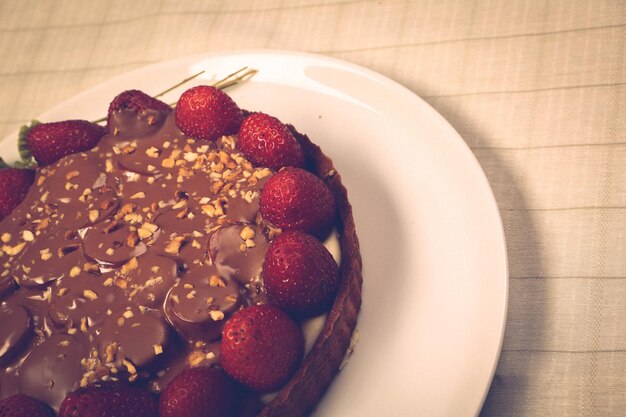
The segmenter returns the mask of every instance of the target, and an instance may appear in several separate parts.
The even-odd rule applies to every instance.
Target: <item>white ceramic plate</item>
[[[169,94],[165,101],[175,101],[183,90],[194,84],[210,82],[246,65],[260,70],[253,79],[228,91],[241,108],[266,112],[294,125],[331,155],[348,191],[352,203],[364,262],[363,306],[358,325],[360,340],[348,364],[338,376],[314,414],[318,417],[408,416],[453,417],[478,415],[493,376],[502,341],[507,306],[508,278],[505,242],[499,213],[488,182],[477,161],[460,136],[435,110],[407,89],[375,72],[341,61],[314,55],[274,51],[254,51],[194,56],[152,65],[129,73],[84,92],[39,116],[43,122],[75,118],[96,119],[106,114],[109,101],[122,90],[134,88],[153,94],[202,69],[208,70],[203,77]],[[14,135],[0,143],[6,160],[15,159]]]

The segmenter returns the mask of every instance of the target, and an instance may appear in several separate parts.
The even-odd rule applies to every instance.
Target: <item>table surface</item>
[[[299,50],[331,56],[368,67],[398,81],[426,100],[456,128],[478,159],[494,190],[504,225],[509,253],[510,297],[506,331],[501,356],[481,416],[622,416],[626,411],[626,141],[626,0],[553,1],[539,0],[429,0],[411,1],[323,0],[213,1],[0,1],[0,6],[0,138],[5,136],[37,114],[90,87],[125,72],[152,63],[192,54],[256,48]]]

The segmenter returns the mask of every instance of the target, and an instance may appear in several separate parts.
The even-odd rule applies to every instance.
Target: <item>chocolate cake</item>
[[[177,127],[174,111],[115,111],[106,134],[93,149],[68,155],[48,166],[40,167],[25,200],[0,223],[1,252],[0,361],[0,398],[22,393],[42,400],[57,410],[68,392],[98,383],[122,380],[159,394],[183,369],[202,366],[219,367],[221,331],[231,316],[244,307],[269,303],[262,279],[263,258],[271,241],[282,232],[259,216],[259,195],[274,170],[253,164],[237,149],[237,135],[225,135],[214,141],[192,139]],[[248,408],[261,417],[303,416],[312,410],[336,374],[349,346],[361,301],[361,261],[351,206],[340,176],[327,156],[303,134],[288,126],[304,153],[307,170],[320,177],[333,194],[337,209],[334,235],[340,246],[339,285],[322,329],[293,376],[264,404],[258,395],[247,395]]]

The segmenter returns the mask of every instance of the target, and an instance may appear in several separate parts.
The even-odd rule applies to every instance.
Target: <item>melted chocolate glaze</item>
[[[236,149],[234,137],[225,137],[214,143],[187,138],[175,125],[173,114],[142,114],[124,111],[114,114],[107,134],[92,151],[67,156],[54,164],[38,170],[36,180],[23,203],[0,224],[0,298],[0,339],[4,341],[0,349],[0,398],[19,392],[39,398],[57,409],[67,392],[99,380],[130,379],[159,391],[184,367],[219,363],[219,341],[222,324],[241,306],[265,302],[260,273],[268,242],[262,227],[256,225],[259,192],[272,171],[253,167]]]

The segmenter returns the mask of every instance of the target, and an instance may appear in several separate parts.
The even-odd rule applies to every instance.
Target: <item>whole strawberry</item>
[[[282,234],[271,243],[266,254],[263,266],[262,275],[266,291],[271,303],[284,310],[298,315],[307,316],[317,315],[328,309],[331,303],[338,284],[338,266],[330,253],[316,238],[301,232],[287,232]]]
[[[53,410],[46,404],[32,397],[21,394],[16,394],[0,401],[0,417],[55,417]]]
[[[161,394],[159,402],[159,417],[228,417],[233,415],[238,402],[236,385],[221,369],[204,366],[185,370],[172,380]]]
[[[34,180],[35,174],[35,170],[25,169],[8,168],[0,170],[0,220],[7,216],[22,202]]]
[[[288,128],[276,118],[263,113],[253,113],[244,119],[239,131],[238,138],[238,145],[245,157],[257,166],[264,166],[276,170],[286,166],[300,167],[304,167],[304,156],[302,148]]]
[[[158,400],[150,393],[140,388],[120,383],[104,383],[78,389],[68,394],[60,406],[59,417],[156,417],[158,412]]]
[[[310,233],[321,240],[331,231],[335,218],[336,207],[333,195],[325,184],[317,177],[311,173],[302,169],[289,167],[281,170],[270,178],[265,185],[261,193],[259,203],[260,213],[265,220],[285,231],[295,230]]]
[[[111,102],[109,106],[107,120],[108,127],[112,125],[112,114],[119,111],[126,110],[131,110],[138,114],[151,110],[164,113],[172,110],[169,105],[139,90],[126,90],[115,97]]]
[[[222,333],[221,356],[221,365],[228,375],[242,384],[260,393],[272,392],[278,389],[287,382],[298,366],[303,357],[304,341],[300,327],[285,313],[276,307],[269,305],[257,305],[240,310],[226,323]]]
[[[213,141],[224,135],[228,135],[237,133],[243,117],[242,111],[228,95],[214,87],[202,85],[190,89],[184,92],[177,103],[175,111],[176,123],[183,133],[194,138]]]
[[[26,143],[36,161],[42,166],[50,165],[65,156],[71,154],[86,151],[96,146],[99,141],[107,132],[105,128],[85,120],[68,120],[59,122],[43,123],[38,124],[29,129],[26,134]]]

